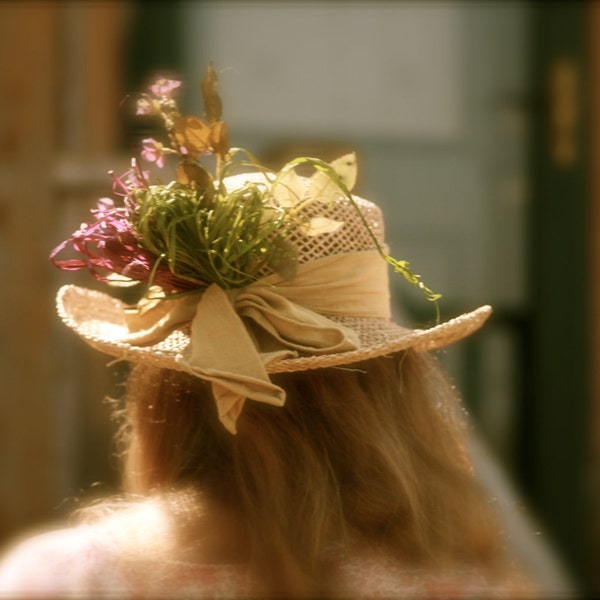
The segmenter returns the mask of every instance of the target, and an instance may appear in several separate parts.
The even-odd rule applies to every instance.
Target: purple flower
[[[164,156],[165,150],[163,144],[152,138],[147,138],[142,141],[142,146],[141,157],[150,162],[155,162],[160,169],[164,166]]]
[[[116,273],[136,281],[158,285],[168,292],[176,292],[194,289],[197,285],[179,278],[170,271],[166,261],[160,261],[157,266],[158,256],[139,245],[137,235],[130,221],[131,210],[135,210],[135,201],[130,197],[130,207],[115,207],[111,198],[103,198],[98,201],[97,207],[91,211],[96,220],[91,223],[85,223],[69,238],[57,246],[50,255],[50,260],[60,269],[68,271],[87,269],[98,281],[109,282],[108,274]],[[58,255],[70,248],[80,255],[78,258],[58,259]]]
[[[135,169],[131,169],[121,176],[121,179],[123,179],[125,184],[130,190],[142,188],[147,187],[147,183],[149,176],[149,172]]]
[[[110,171],[109,173],[113,179],[113,184],[112,188],[114,193],[123,197],[128,198],[133,190],[149,187],[148,186],[149,173],[140,168],[135,158],[131,158],[131,168],[121,175],[116,177],[114,171]],[[112,202],[112,199],[100,199],[103,200],[108,200]]]
[[[102,197],[97,202],[97,209],[92,209],[92,213],[99,217],[106,214],[110,211],[114,209],[114,202],[112,198]]]
[[[180,81],[162,78],[158,78],[154,84],[150,86],[151,92],[158,97],[163,96],[168,96],[172,91],[180,86],[182,82]]]

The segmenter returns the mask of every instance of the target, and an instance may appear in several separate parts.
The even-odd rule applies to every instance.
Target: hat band
[[[212,383],[220,420],[230,432],[236,433],[236,422],[247,398],[279,406],[285,402],[285,391],[270,381],[265,367],[271,362],[304,354],[313,355],[339,353],[358,349],[360,343],[356,332],[325,316],[389,317],[389,301],[387,265],[375,250],[324,257],[301,265],[294,280],[287,281],[274,274],[240,289],[226,290],[214,284],[202,292],[173,300],[171,309],[146,330],[130,334],[127,339],[130,343],[150,343],[162,340],[175,325],[191,321],[190,344],[176,359],[182,370]]]

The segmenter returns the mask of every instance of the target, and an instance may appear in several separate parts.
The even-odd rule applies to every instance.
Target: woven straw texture
[[[61,288],[58,295],[58,311],[65,323],[95,348],[112,356],[125,360],[150,363],[154,366],[180,370],[175,358],[189,345],[189,336],[186,328],[175,330],[159,343],[151,346],[134,346],[118,341],[128,332],[124,316],[124,306],[120,301],[100,292],[69,285]],[[384,319],[351,318],[330,318],[354,329],[358,333],[361,343],[360,349],[343,353],[317,356],[308,356],[284,360],[268,365],[267,371],[271,373],[298,371],[343,365],[393,353],[410,347],[420,350],[433,350],[455,342],[478,330],[492,312],[490,306],[484,306],[427,330],[408,329]]]
[[[150,363],[156,366],[180,370],[175,358],[189,345],[189,327],[173,330],[164,340],[151,346],[133,346],[121,341],[128,332],[124,313],[125,305],[118,300],[102,293],[69,285],[60,289],[57,299],[58,312],[65,323],[94,347],[119,359]],[[405,328],[382,318],[328,317],[356,331],[360,340],[360,349],[341,353],[316,356],[301,356],[272,363],[266,367],[269,373],[297,371],[343,365],[393,353],[411,347],[421,350],[429,350],[442,347],[469,335],[481,327],[491,312],[489,305],[426,330]],[[317,202],[308,205],[303,214],[307,219],[319,215],[345,223],[337,232],[309,237],[298,231],[288,238],[298,249],[299,262],[303,263],[327,256],[376,249],[375,242],[358,213],[348,200],[341,197],[328,204]],[[370,201],[354,197],[373,234],[380,244],[384,245],[384,226],[380,209]],[[237,180],[240,176],[228,180],[228,187]],[[388,294],[387,288],[381,294]]]

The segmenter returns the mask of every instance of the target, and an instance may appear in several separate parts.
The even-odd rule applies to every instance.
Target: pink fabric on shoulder
[[[79,527],[54,531],[32,537],[20,543],[8,553],[0,564],[0,597],[54,598],[65,597],[82,597],[89,596],[95,587],[99,593],[126,588],[126,582],[120,578],[119,570],[107,570],[106,558],[99,542],[95,537],[93,528]]]
[[[445,570],[435,571],[400,564],[391,560],[382,560],[358,559],[345,562],[339,567],[342,578],[356,599],[401,599],[424,600],[442,599],[446,600],[489,599],[508,599],[512,598],[521,600],[539,598],[530,581],[519,573],[495,573],[472,567],[467,567],[456,570]]]
[[[16,545],[0,562],[0,598],[64,599],[71,598],[112,598],[116,599],[161,598],[234,598],[246,596],[246,574],[243,568],[233,565],[195,565],[171,563],[166,570],[164,563],[152,565],[151,561],[145,562],[142,569],[136,568],[115,551],[114,539],[100,527],[91,525],[53,531],[32,537]]]
[[[157,546],[150,544],[142,546],[143,558],[138,562],[132,554],[128,560],[120,549],[121,532],[115,535],[115,528],[101,522],[95,525],[84,525],[37,535],[19,544],[0,561],[0,598],[65,599],[69,598],[160,599],[244,598],[249,596],[249,577],[245,567],[238,565],[176,563],[146,556]],[[403,598],[408,599],[533,598],[534,594],[526,581],[516,575],[496,578],[477,569],[442,572],[411,568],[393,561],[361,559],[343,560],[337,567],[340,582],[344,589],[344,598]]]

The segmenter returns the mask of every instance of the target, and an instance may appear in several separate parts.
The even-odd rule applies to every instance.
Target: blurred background
[[[384,211],[391,254],[408,260],[429,286],[441,293],[444,319],[489,302],[495,315],[483,331],[440,355],[461,390],[485,452],[484,468],[507,509],[535,540],[524,541],[524,552],[540,551],[546,568],[563,570],[579,590],[600,590],[600,379],[595,368],[600,358],[600,242],[600,182],[596,165],[600,159],[600,6],[593,2],[268,2],[201,1],[123,2],[4,2],[0,4],[0,296],[0,544],[21,532],[64,516],[87,497],[116,490],[118,475],[111,438],[115,430],[104,397],[112,392],[120,374],[61,325],[54,311],[54,294],[62,282],[94,286],[86,274],[63,274],[48,263],[48,252],[86,220],[97,198],[111,193],[107,170],[126,171],[131,143],[149,132],[120,107],[125,96],[139,94],[156,73],[183,79],[182,108],[201,115],[200,81],[208,61],[215,62],[232,145],[246,147],[275,169],[296,155],[314,155],[329,160],[355,149],[359,162],[358,194],[378,202]],[[394,280],[394,310],[399,318],[420,326],[435,319],[431,306],[399,278]]]

